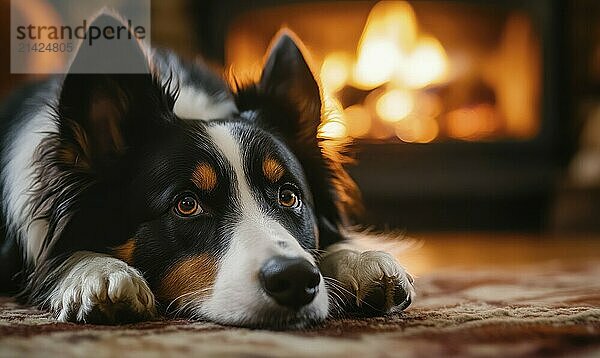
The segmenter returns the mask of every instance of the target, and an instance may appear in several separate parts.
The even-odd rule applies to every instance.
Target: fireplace
[[[326,115],[319,135],[354,142],[359,165],[348,168],[363,190],[366,208],[362,221],[383,226],[410,230],[541,230],[545,227],[546,206],[564,158],[559,155],[567,145],[561,115],[565,109],[561,101],[561,8],[558,2],[542,0],[522,1],[296,1],[229,1],[198,4],[200,43],[207,57],[230,68],[238,78],[249,79],[258,77],[264,52],[273,36],[281,26],[288,26],[302,38],[311,53],[314,70],[322,82]]]

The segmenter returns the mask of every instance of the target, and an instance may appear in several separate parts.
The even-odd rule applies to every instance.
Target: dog
[[[110,324],[148,320],[163,315],[210,321],[227,325],[276,329],[302,328],[314,325],[337,313],[380,314],[406,309],[414,295],[413,279],[391,255],[381,251],[360,251],[353,248],[351,237],[358,235],[347,228],[350,206],[357,189],[344,169],[336,145],[318,135],[322,114],[321,89],[306,60],[304,47],[289,29],[279,32],[268,52],[261,77],[255,84],[232,86],[203,65],[187,63],[168,51],[149,50],[137,40],[129,41],[122,55],[147,68],[136,74],[84,74],[71,72],[24,88],[9,98],[2,108],[3,141],[1,182],[3,227],[2,288],[19,290],[19,298],[52,312],[59,321]],[[71,69],[94,48],[82,43],[71,65]],[[118,21],[106,13],[94,21]]]

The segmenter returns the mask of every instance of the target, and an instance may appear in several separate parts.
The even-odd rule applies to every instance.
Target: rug
[[[571,356],[600,357],[600,262],[595,260],[576,264],[546,263],[507,269],[460,270],[456,269],[428,273],[417,279],[418,297],[407,311],[386,317],[355,319],[350,317],[331,320],[313,329],[289,332],[277,332],[226,327],[210,323],[179,320],[166,320],[114,327],[60,323],[53,320],[49,314],[18,305],[11,298],[0,298],[0,357],[124,357],[205,356],[348,357],[521,356]]]

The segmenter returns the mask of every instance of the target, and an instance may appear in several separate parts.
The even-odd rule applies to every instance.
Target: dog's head
[[[317,250],[339,239],[338,225],[343,221],[346,199],[339,190],[348,180],[330,147],[326,149],[317,134],[321,119],[321,99],[319,87],[293,35],[284,31],[269,50],[260,81],[235,92],[238,113],[209,121],[180,119],[173,110],[177,99],[169,90],[172,85],[149,70],[149,74],[67,74],[57,108],[59,132],[53,139],[45,160],[48,175],[61,176],[46,185],[60,187],[55,204],[49,211],[50,230],[61,230],[61,240],[54,244],[54,250],[92,249],[106,250],[142,271],[165,312],[237,325],[280,327],[299,327],[324,319],[328,312],[327,290],[316,264]],[[128,55],[148,64],[144,51],[133,41]]]

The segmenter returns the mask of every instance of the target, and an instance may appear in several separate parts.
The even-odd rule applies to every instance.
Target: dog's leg
[[[60,321],[67,321],[108,324],[132,322],[151,318],[156,314],[154,297],[141,273],[121,260],[108,256],[91,252],[81,251],[75,253],[53,271],[51,278],[54,282],[53,287],[46,299],[46,304]]]
[[[342,311],[333,313],[355,313],[371,315],[378,315],[396,311],[402,311],[410,305],[414,292],[413,279],[397,261],[388,253],[381,251],[360,251],[348,248],[347,244],[333,245],[320,260],[319,268],[331,293],[330,298],[334,307]]]

